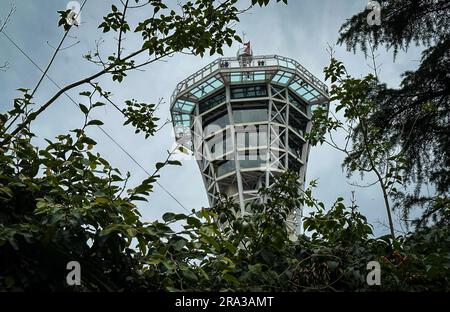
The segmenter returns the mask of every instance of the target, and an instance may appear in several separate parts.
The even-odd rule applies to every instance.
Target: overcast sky
[[[368,0],[290,0],[288,5],[274,4],[264,8],[255,8],[241,16],[241,23],[236,26],[239,33],[245,32],[245,40],[251,40],[254,54],[277,54],[297,60],[317,77],[323,81],[323,69],[328,63],[327,44],[336,42],[340,25],[347,19],[364,8]],[[112,100],[122,108],[125,100],[133,98],[145,102],[157,102],[160,97],[166,100],[158,112],[161,122],[169,118],[169,106],[170,96],[177,83],[219,56],[203,58],[181,54],[151,65],[144,71],[130,72],[122,84],[111,82],[111,76],[99,79],[103,88],[112,92]],[[343,196],[348,203],[353,189],[358,205],[374,226],[376,234],[384,234],[389,230],[378,222],[387,224],[385,211],[379,187],[356,188],[348,182],[361,182],[358,175],[349,181],[341,168],[342,154],[325,146],[311,148],[307,172],[307,181],[318,178],[319,185],[315,192],[316,197],[329,205],[339,196]],[[42,67],[46,66],[63,34],[63,29],[56,26],[59,19],[56,11],[66,9],[67,0],[21,0],[13,2],[17,9],[5,30],[20,47]],[[81,16],[81,26],[70,31],[71,37],[65,42],[64,47],[77,43],[59,53],[49,72],[50,76],[61,86],[99,70],[81,57],[90,50],[95,50],[95,40],[104,39],[101,49],[108,56],[115,43],[113,37],[103,35],[98,27],[111,4],[121,5],[119,1],[88,0]],[[123,119],[119,112],[109,105],[98,110],[95,115],[104,121],[104,129],[115,139],[149,171],[153,171],[155,162],[165,159],[167,150],[173,146],[174,139],[170,125],[163,128],[156,136],[146,140],[142,135],[135,135],[132,126],[122,127]],[[0,63],[9,62],[8,72],[0,72],[0,108],[3,112],[11,107],[13,99],[19,95],[17,88],[33,88],[40,77],[40,72],[0,33]],[[209,206],[200,173],[195,162],[186,160],[181,167],[165,167],[159,181],[188,209]],[[41,145],[44,138],[50,138],[80,126],[82,113],[63,95],[41,116],[33,124],[32,129],[38,136],[36,143]],[[394,88],[399,84],[401,72],[417,68],[421,48],[413,47],[406,53],[400,53],[394,62],[392,53],[381,49],[377,62],[382,65],[380,78]],[[103,134],[93,127],[89,134],[98,141],[97,151],[123,172],[130,171],[134,185],[146,177],[145,173]],[[151,221],[168,211],[183,212],[182,208],[159,187],[155,185],[155,191],[148,202],[139,207],[145,221]],[[363,54],[347,52],[345,47],[336,46],[336,57],[344,62],[351,73],[359,77],[371,71]],[[40,105],[58,90],[46,78],[35,95],[35,105]],[[138,20],[151,15],[152,11],[145,9],[131,11],[129,20],[132,30]],[[135,37],[128,35],[125,42],[126,54],[141,44]],[[0,0],[0,16],[7,14],[11,3],[7,0]],[[234,56],[238,48],[236,44],[229,48],[224,48],[225,56]],[[81,101],[78,93],[89,88],[83,87],[68,92],[77,100]],[[365,182],[372,182],[371,177],[366,177]],[[244,0],[240,2],[246,5],[251,0]],[[172,5],[177,1],[166,1]]]

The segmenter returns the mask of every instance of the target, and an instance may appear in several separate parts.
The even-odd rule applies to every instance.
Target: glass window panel
[[[290,84],[291,89],[298,93],[300,89],[305,87],[306,84],[305,83],[302,79],[298,79],[298,80]]]
[[[316,90],[312,90],[311,92],[314,96],[318,96],[320,93]]]
[[[274,85],[272,85],[272,97],[283,100],[285,100],[285,88]]]
[[[235,131],[236,129],[236,139],[237,147],[241,149],[244,148],[252,148],[264,146],[268,146],[268,136],[267,129],[268,127],[266,123],[262,125],[245,125],[247,126],[242,125],[236,126]]]
[[[308,121],[301,113],[291,109],[289,113],[289,125],[302,136],[306,130],[306,128]]]
[[[223,85],[221,81],[220,80],[216,80],[211,84],[213,88],[217,88]]]
[[[294,158],[293,157],[289,157],[288,160],[288,168],[289,170],[294,172],[299,173],[301,168],[301,163]]]
[[[199,86],[193,89],[191,92],[195,97],[200,98],[214,91],[222,86],[223,86],[223,82],[217,78],[216,77],[212,77],[207,81]]]
[[[296,67],[295,63],[294,65],[290,60],[288,63],[287,61],[287,67],[293,69],[297,68]]]
[[[215,135],[210,139],[208,140],[207,145],[210,150],[212,159],[213,158],[221,158],[227,153],[232,151],[233,150],[233,146],[232,142],[231,137],[228,132],[222,132]]]
[[[225,95],[225,91],[223,91],[219,93],[208,98],[204,100],[200,101],[199,108],[199,112],[202,113],[212,108],[217,106],[225,101],[226,96]]]
[[[289,140],[289,145],[288,147],[290,152],[296,156],[297,157],[301,159],[301,155],[303,146],[303,143],[299,137],[295,134],[290,131]]]
[[[291,89],[295,91],[299,89],[300,88],[300,84],[297,82],[293,82],[295,83],[290,84]]]
[[[306,93],[308,93],[308,91],[304,86],[302,87],[296,91],[296,92],[302,96]]]
[[[283,84],[285,84],[289,81],[292,76],[292,74],[287,72],[281,71],[280,71],[273,77],[272,81]]]
[[[214,90],[213,86],[212,85],[208,85],[204,87],[204,91],[205,93],[209,93]]]
[[[233,160],[229,160],[217,166],[217,175],[220,176],[224,175],[231,172],[235,170],[235,161]]]
[[[308,93],[302,96],[307,100],[308,101],[309,101],[314,98],[314,95],[310,94],[312,93]]]
[[[240,82],[241,80],[241,74],[239,73],[231,73],[231,82]]]
[[[311,91],[315,90],[314,89],[311,85],[307,84],[304,86],[306,90]]]
[[[224,128],[228,125],[229,125],[229,119],[228,114],[226,114],[214,119],[210,120],[205,126],[204,129],[204,133],[206,136],[211,134]]]
[[[267,89],[265,85],[260,85],[256,86],[238,87],[235,87],[231,88],[231,98],[234,99],[245,98],[258,97],[262,97],[267,96]]]
[[[202,97],[204,93],[202,89],[198,88],[195,88],[192,92],[193,95],[198,98]]]
[[[183,100],[177,100],[175,104],[175,108],[177,111],[188,112],[186,113],[191,113],[193,108],[195,105],[195,103],[189,101]]]
[[[290,77],[284,76],[283,77],[282,76],[278,82],[284,84],[285,84],[289,81]]]
[[[233,84],[233,82],[250,81],[258,81],[265,80],[265,72],[245,72],[241,73],[231,73],[230,76],[230,80]]]
[[[266,79],[265,72],[255,72],[254,76],[254,80],[264,80]]]
[[[245,159],[241,159],[239,163],[241,169],[254,168],[266,167],[266,161],[262,159]],[[256,156],[254,157],[256,158]]]
[[[306,105],[304,102],[299,99],[296,98],[293,93],[289,91],[288,95],[289,99],[289,102],[296,107],[300,109],[303,113],[307,114],[307,110]]]
[[[273,77],[272,81],[278,82],[279,80],[279,79],[283,76],[278,73]]]
[[[247,109],[233,109],[233,115],[235,124],[236,123],[243,123],[252,122],[267,121],[268,119],[268,110],[266,109],[260,109],[251,108]]]
[[[174,116],[175,121],[181,122],[185,121],[189,122],[190,120],[189,115],[187,114],[178,114]]]
[[[225,153],[227,153],[233,151],[234,147],[233,148],[233,143],[231,135],[228,135],[226,132],[225,136],[226,136],[224,140],[224,149]]]

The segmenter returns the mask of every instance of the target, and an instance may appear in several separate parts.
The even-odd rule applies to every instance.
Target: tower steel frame
[[[295,60],[277,55],[252,56],[244,62],[238,57],[226,57],[217,59],[177,84],[171,98],[171,115],[177,141],[192,151],[200,169],[210,205],[214,205],[217,201],[219,193],[224,193],[238,201],[241,209],[241,214],[245,213],[246,202],[258,199],[258,188],[272,185],[275,176],[288,170],[296,171],[299,175],[300,189],[304,188],[310,145],[303,135],[311,130],[311,119],[314,108],[318,106],[329,108],[328,87]],[[301,231],[302,206],[298,208],[294,215],[289,217],[288,226],[297,233]]]

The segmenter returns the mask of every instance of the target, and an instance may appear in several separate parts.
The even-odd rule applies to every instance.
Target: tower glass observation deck
[[[201,171],[210,204],[215,205],[219,193],[225,193],[240,203],[241,213],[245,213],[245,202],[257,199],[259,187],[272,185],[276,175],[289,170],[298,172],[301,188],[304,184],[306,166],[310,147],[303,135],[311,130],[311,114],[315,105],[322,105],[328,108],[329,100],[327,87],[300,64],[294,60],[277,55],[259,56],[238,53],[237,57],[220,58],[206,66],[179,83],[171,97],[171,115],[177,141],[192,151]],[[301,212],[300,208],[292,219],[293,226],[298,231],[296,220]]]

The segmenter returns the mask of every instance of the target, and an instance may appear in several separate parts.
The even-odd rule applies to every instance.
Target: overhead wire
[[[62,87],[51,78],[47,73],[50,66],[46,66],[48,67],[44,70],[16,43],[5,31],[1,31],[5,36],[13,45],[15,47],[44,75],[41,76],[46,78],[61,91]],[[135,158],[115,139],[104,129],[100,125],[96,125],[98,129],[114,143],[127,157],[149,176],[151,175]],[[186,211],[189,213],[188,209],[184,205],[165,187],[157,180],[156,183],[166,193],[179,205]],[[68,93],[64,92],[64,95],[71,100],[78,108],[79,105]],[[115,108],[121,111],[116,104],[115,104],[108,98],[108,102],[112,103]],[[41,78],[37,85],[35,88],[35,91],[40,84],[43,78]],[[56,55],[55,53],[49,65],[51,65]],[[88,0],[84,0],[83,7],[87,1]],[[66,32],[63,38],[65,38],[68,32]],[[63,40],[59,43],[62,44]]]

